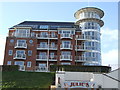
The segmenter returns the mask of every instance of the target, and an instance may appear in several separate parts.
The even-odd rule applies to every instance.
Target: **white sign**
[[[87,81],[67,81],[65,82],[64,83],[64,88],[93,88],[95,85],[95,83]]]

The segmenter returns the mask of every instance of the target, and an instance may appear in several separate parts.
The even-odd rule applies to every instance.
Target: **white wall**
[[[61,87],[65,86],[63,85],[65,81],[78,81],[76,80],[81,81],[86,81],[95,83],[95,88],[98,88],[98,85],[101,85],[103,89],[104,88],[118,88],[118,81],[117,81],[102,74],[96,74],[85,72],[62,72],[64,71],[56,73],[56,87],[58,84],[58,77],[60,77],[60,79]],[[113,72],[106,74],[107,75],[112,77],[118,80],[118,70],[119,70],[120,70],[120,69],[113,71]],[[92,81],[90,80],[93,79]]]

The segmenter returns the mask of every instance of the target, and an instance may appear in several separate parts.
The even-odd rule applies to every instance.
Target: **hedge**
[[[18,71],[19,67],[18,65],[2,65],[2,71]]]
[[[66,71],[77,72],[94,72],[103,73],[107,73],[111,71],[111,67],[105,66],[87,66],[73,65],[51,65],[50,67],[50,71],[60,71],[58,70],[62,71]]]

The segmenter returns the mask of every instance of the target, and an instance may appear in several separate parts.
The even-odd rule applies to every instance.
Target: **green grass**
[[[24,72],[16,71],[14,72],[2,72],[2,87],[5,88],[49,88],[49,87],[54,81],[54,77],[55,73],[47,72]]]

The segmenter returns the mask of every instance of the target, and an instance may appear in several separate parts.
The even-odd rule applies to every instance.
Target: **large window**
[[[41,48],[45,48],[48,47],[47,42],[40,42],[40,46]]]
[[[94,22],[84,22],[80,24],[81,29],[85,29],[83,30],[88,29],[100,30],[100,25],[98,23]]]
[[[62,50],[61,55],[71,55],[71,52],[69,51],[63,51]]]
[[[81,13],[80,14],[80,19],[85,18],[95,18],[100,19],[100,17],[98,13],[94,12],[87,12],[89,11]]]
[[[58,33],[61,34],[75,34],[75,31],[73,30],[59,30]]]
[[[15,36],[18,37],[29,37],[30,35],[30,29],[17,29],[15,32]]]
[[[48,32],[41,32],[40,35],[42,37],[48,37]]]
[[[70,48],[71,42],[72,41],[62,41],[62,46],[65,48]]]
[[[17,46],[26,46],[26,40],[17,40]]]

